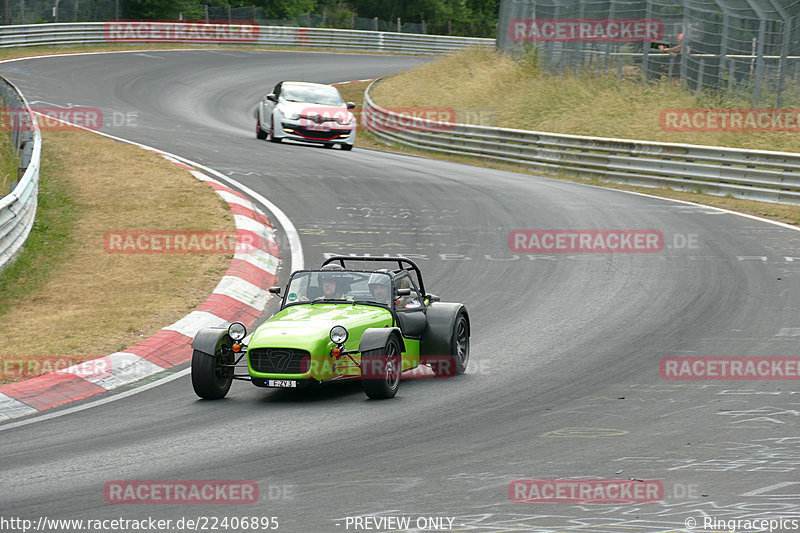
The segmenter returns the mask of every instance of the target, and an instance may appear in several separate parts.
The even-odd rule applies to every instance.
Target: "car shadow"
[[[361,382],[355,381],[330,382],[297,389],[263,388],[264,396],[258,401],[261,403],[300,403],[329,402],[332,400],[341,399],[358,394],[363,394]]]
[[[337,382],[328,382],[298,389],[266,388],[259,388],[265,394],[259,399],[259,403],[299,403],[328,402],[347,399],[352,396],[359,396],[365,401],[369,399],[364,395],[361,382],[357,379]],[[398,396],[391,401],[398,400],[405,390],[422,386],[436,380],[450,378],[438,378],[430,379],[434,376],[415,376],[406,371],[401,377],[401,383]]]

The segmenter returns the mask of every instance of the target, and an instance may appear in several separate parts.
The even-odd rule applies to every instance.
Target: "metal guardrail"
[[[419,149],[518,165],[549,173],[566,173],[580,177],[614,181],[649,187],[664,187],[778,203],[800,205],[800,154],[706,146],[581,136],[441,122],[414,117],[377,106],[370,95],[370,90],[378,80],[366,88],[362,113],[362,127],[387,144],[397,143]]]
[[[19,181],[9,194],[0,198],[0,269],[7,265],[24,243],[33,226],[37,205],[41,147],[41,137],[37,123],[24,97],[13,84],[0,77],[0,96],[3,100],[5,127],[10,127],[12,143],[20,160]]]
[[[373,31],[274,26],[243,26],[254,30],[251,37],[241,39],[234,37],[228,42],[220,42],[213,39],[169,38],[180,34],[177,29],[193,27],[228,27],[224,24],[167,23],[163,22],[98,22],[94,23],[63,23],[5,26],[0,27],[0,48],[30,46],[132,43],[215,44],[229,44],[245,46],[260,46],[297,47],[311,49],[330,49],[408,54],[436,55],[473,46],[494,47],[495,43],[493,39]],[[119,39],[125,32],[116,29],[141,27],[143,31],[130,33],[135,38],[125,41]],[[232,25],[235,29],[243,25]]]

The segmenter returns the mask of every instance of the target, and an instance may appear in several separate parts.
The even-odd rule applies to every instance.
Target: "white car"
[[[316,83],[289,81],[282,81],[275,86],[274,90],[260,101],[256,113],[256,137],[263,140],[268,138],[273,142],[280,142],[285,139],[321,144],[330,149],[335,144],[339,144],[343,150],[352,150],[355,141],[357,122],[351,110],[356,106],[351,102],[345,103],[337,89],[330,85]]]

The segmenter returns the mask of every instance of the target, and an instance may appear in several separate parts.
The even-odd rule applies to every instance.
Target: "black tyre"
[[[260,120],[261,119],[257,118],[256,129],[256,135],[257,139],[262,140],[266,140],[267,136],[267,132],[261,129]]]
[[[467,367],[469,359],[469,323],[465,314],[461,311],[456,318],[453,327],[450,345],[450,353],[444,356],[437,357],[431,364],[431,368],[434,373],[439,376],[449,376],[460,375],[464,373]]]
[[[274,119],[270,121],[269,140],[274,143],[280,143],[282,139],[280,138],[275,138],[274,133]]]
[[[195,392],[200,398],[212,400],[224,398],[231,387],[232,377],[226,377],[230,372],[225,368],[220,365],[228,359],[224,354],[219,354],[215,357],[194,349],[192,359],[191,370],[192,384]]]
[[[332,143],[325,143],[323,148],[330,149],[334,147],[334,144]]]
[[[341,149],[346,151],[350,151],[353,149],[353,145],[341,143]]]
[[[365,351],[361,354],[362,374],[362,385],[364,393],[371,399],[387,399],[395,396],[399,387],[402,359],[400,346],[395,336],[390,336],[385,347],[381,349]]]

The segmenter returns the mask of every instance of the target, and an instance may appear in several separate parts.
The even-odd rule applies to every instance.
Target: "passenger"
[[[391,292],[391,281],[387,273],[378,273],[383,271],[379,271],[372,274],[368,282],[369,291],[376,302],[388,305],[390,304]]]

